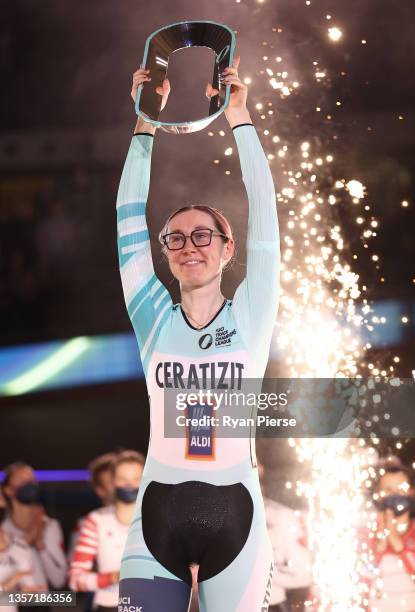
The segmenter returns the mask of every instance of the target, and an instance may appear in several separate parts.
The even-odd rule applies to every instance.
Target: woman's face
[[[204,286],[221,274],[224,265],[231,259],[234,249],[233,239],[226,242],[219,236],[213,235],[210,245],[197,248],[188,237],[182,249],[174,251],[166,250],[171,272],[184,288],[196,288]],[[212,229],[215,233],[219,231],[215,225],[214,220],[210,214],[199,210],[195,209],[181,212],[171,220],[168,227],[167,233],[180,232],[188,236],[196,229]]]
[[[114,478],[114,486],[122,488],[127,487],[138,488],[140,484],[143,471],[143,466],[137,462],[133,461],[125,462],[118,465],[115,471]]]

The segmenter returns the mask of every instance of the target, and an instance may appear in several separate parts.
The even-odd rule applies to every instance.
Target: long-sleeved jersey
[[[89,513],[82,522],[80,531],[70,563],[69,582],[70,588],[76,591],[94,591],[94,606],[116,607],[118,602],[118,584],[110,584],[111,573],[119,571],[122,553],[127,538],[128,526],[120,522],[116,515],[114,506],[108,506]],[[95,562],[97,571],[92,571]]]
[[[30,546],[33,562],[33,574],[36,585],[48,585],[58,589],[62,588],[66,582],[67,564],[64,549],[64,542],[62,529],[58,521],[49,517],[44,516],[45,525],[43,535],[44,548],[40,550]],[[14,524],[10,517],[7,517],[1,525],[5,532],[20,540],[24,540],[25,531]]]
[[[166,393],[170,387],[188,392],[204,388],[217,390],[225,380],[228,389],[242,390],[244,379],[262,379],[266,367],[277,308],[279,284],[279,239],[274,187],[270,170],[255,129],[251,124],[235,128],[234,134],[238,149],[243,177],[249,200],[246,276],[236,291],[233,300],[227,300],[213,320],[201,329],[195,329],[187,320],[179,304],[174,305],[168,292],[155,275],[145,214],[145,210],[149,187],[150,167],[153,138],[147,135],[138,135],[133,138],[123,170],[117,200],[118,246],[121,277],[126,304],[138,342],[150,400],[151,436],[147,462],[167,467],[169,472],[174,469],[196,469],[200,478],[211,479],[212,472],[228,469],[250,459],[251,448],[249,438],[215,437],[213,431],[207,431],[205,438],[189,435],[179,440],[180,422],[176,430],[170,431],[172,437],[165,436],[166,421],[165,417]],[[172,412],[178,417],[181,413],[172,405]]]

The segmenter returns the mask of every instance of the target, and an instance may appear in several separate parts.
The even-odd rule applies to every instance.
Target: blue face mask
[[[28,482],[18,487],[15,494],[17,500],[21,503],[25,505],[37,504],[40,500],[40,489],[38,484],[34,482]]]
[[[127,503],[131,503],[135,502],[138,494],[139,489],[130,487],[115,487],[115,496],[117,500]]]
[[[397,495],[390,495],[385,497],[378,501],[378,507],[382,510],[391,509],[395,516],[400,516],[409,511],[413,510],[414,506],[414,501],[413,497],[409,496]]]

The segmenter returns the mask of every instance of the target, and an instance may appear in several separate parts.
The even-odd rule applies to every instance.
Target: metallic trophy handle
[[[210,21],[185,21],[166,26],[152,33],[146,41],[142,66],[150,71],[152,87],[139,86],[136,101],[136,112],[138,116],[167,132],[174,133],[188,133],[202,130],[224,111],[229,102],[230,92],[230,85],[224,86],[219,78],[225,68],[232,66],[235,47],[235,36],[233,31],[225,25]],[[170,55],[180,49],[193,46],[207,47],[215,51],[215,58],[212,81],[212,87],[220,92],[210,98],[209,116],[193,121],[175,123],[159,121],[159,116],[161,108],[161,96],[156,92],[156,88],[162,85],[167,73]]]

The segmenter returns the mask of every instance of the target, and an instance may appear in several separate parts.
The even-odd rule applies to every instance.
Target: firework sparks
[[[277,194],[282,235],[281,290],[276,342],[285,370],[291,378],[357,378],[369,373],[383,376],[394,371],[393,365],[383,369],[372,363],[367,363],[366,353],[372,346],[362,339],[362,329],[373,331],[375,325],[383,325],[382,317],[371,317],[372,310],[364,295],[366,287],[359,285],[359,277],[348,261],[357,257],[348,251],[342,228],[336,218],[336,209],[340,204],[349,206],[360,229],[363,247],[369,248],[369,240],[375,236],[379,222],[370,213],[370,208],[365,202],[365,187],[358,179],[337,177],[327,182],[328,165],[333,163],[335,155],[322,151],[322,146],[306,140],[298,145],[277,134],[273,122],[272,100],[294,98],[301,90],[300,80],[290,66],[285,69],[285,53],[275,57],[276,64],[270,64],[272,50],[270,46],[269,55],[262,56],[263,68],[256,73],[256,79],[262,74],[267,94],[254,101],[266,143],[266,154],[271,166],[277,161],[285,182]],[[313,566],[316,600],[309,605],[323,612],[357,612],[363,610],[367,602],[367,589],[360,581],[361,554],[359,558],[356,531],[369,512],[364,493],[374,474],[366,467],[377,455],[372,447],[366,447],[364,440],[304,438],[290,441],[300,462],[310,465],[311,480],[297,482],[297,494],[306,497],[309,510],[307,516],[310,544],[314,558]],[[333,77],[313,60],[310,74],[319,87],[326,87]],[[343,39],[343,30],[332,25],[328,30],[328,38],[337,44]],[[321,103],[313,109],[320,114],[322,122],[333,118]],[[370,253],[370,258],[377,266],[379,258],[378,253]],[[343,103],[337,96],[333,109],[340,109]],[[283,28],[271,28],[277,34],[283,33]],[[408,203],[405,199],[400,206],[407,207]],[[251,76],[243,80],[249,85]],[[333,23],[331,14],[325,18]]]
[[[342,38],[343,34],[341,30],[337,27],[332,27],[328,29],[328,33],[329,37],[332,41],[337,42]]]

